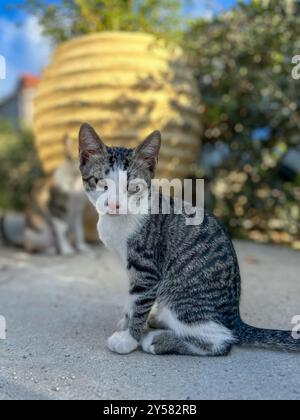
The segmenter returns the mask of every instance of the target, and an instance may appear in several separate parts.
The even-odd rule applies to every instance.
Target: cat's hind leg
[[[167,354],[203,356],[210,357],[224,356],[228,355],[231,349],[231,343],[225,343],[217,349],[210,343],[204,341],[189,337],[185,339],[178,337],[171,330],[158,330],[156,331],[152,331],[147,334],[143,340],[142,344],[142,348],[144,352],[156,355],[169,355]]]
[[[233,344],[236,342],[232,332],[224,326],[212,321],[200,322],[189,324],[179,321],[175,313],[166,308],[164,308],[159,316],[159,320],[164,322],[168,326],[168,331],[160,330],[151,332],[146,335],[142,343],[142,347],[145,352],[156,354],[180,354],[206,356],[223,356],[229,353]]]
[[[172,331],[162,330],[155,330],[157,331],[152,331],[146,334],[142,342],[142,348],[144,352],[157,355],[170,354],[177,354],[184,355],[193,354],[190,350],[187,344],[180,338],[175,336],[175,335]]]

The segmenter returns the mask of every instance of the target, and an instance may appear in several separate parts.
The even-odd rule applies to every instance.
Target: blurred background
[[[223,0],[210,1],[174,0],[102,0],[6,1],[0,0],[0,53],[4,76],[0,81],[0,214],[25,214],[36,185],[50,177],[63,159],[63,139],[66,134],[73,140],[74,158],[77,152],[77,135],[80,124],[85,121],[93,123],[109,144],[133,146],[153,129],[162,129],[164,140],[159,170],[159,176],[206,178],[206,206],[225,222],[235,237],[285,245],[300,250],[300,115],[300,81],[293,77],[293,57],[300,54],[300,2],[295,0],[253,0],[245,1]],[[93,240],[93,235],[87,226],[87,236]]]

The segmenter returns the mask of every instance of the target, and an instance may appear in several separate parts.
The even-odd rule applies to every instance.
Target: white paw
[[[74,256],[75,254],[75,250],[71,247],[65,247],[63,248],[62,248],[60,253],[62,256],[66,256],[66,257],[70,256]]]
[[[160,331],[153,331],[148,333],[144,338],[142,342],[142,348],[144,352],[152,354],[156,354],[155,351],[155,347],[153,343],[154,339],[159,335],[163,333],[165,331],[158,330]]]
[[[132,352],[137,349],[138,345],[138,343],[130,334],[129,329],[124,331],[114,333],[108,340],[107,343],[109,349],[113,352],[120,354],[128,354]]]
[[[78,243],[76,247],[78,252],[83,253],[91,253],[92,250],[91,249],[86,243]]]

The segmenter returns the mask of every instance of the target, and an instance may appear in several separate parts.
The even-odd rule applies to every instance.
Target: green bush
[[[198,80],[203,102],[202,117],[204,129],[204,144],[222,148],[228,152],[221,164],[214,167],[208,177],[212,199],[212,208],[217,215],[224,219],[235,235],[265,241],[299,244],[300,220],[299,202],[300,198],[300,181],[288,182],[281,177],[278,169],[286,152],[300,143],[300,82],[292,78],[292,57],[300,53],[300,2],[281,0],[258,1],[254,0],[248,4],[241,3],[237,8],[210,21],[201,20],[193,25],[186,38],[190,53],[190,57]]]
[[[182,8],[192,0],[77,0],[63,0],[57,3],[40,0],[29,0],[22,5],[23,9],[33,15],[37,16],[45,34],[49,36],[56,42],[60,42],[81,35],[89,33],[107,31],[139,31],[156,34],[167,38],[175,40],[181,37],[183,24]]]
[[[34,147],[33,136],[30,131],[23,129],[19,131],[15,131],[6,123],[0,122],[0,209],[24,210],[28,201],[34,182],[43,175],[41,167]]]

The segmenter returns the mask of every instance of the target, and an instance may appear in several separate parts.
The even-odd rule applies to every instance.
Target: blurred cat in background
[[[55,252],[61,255],[72,255],[78,252],[89,252],[89,247],[86,243],[84,238],[83,215],[87,202],[86,194],[84,192],[80,172],[78,166],[78,160],[74,159],[72,155],[72,141],[69,136],[65,136],[64,140],[65,158],[63,162],[55,171],[50,178],[43,180],[36,184],[30,198],[30,202],[25,215],[23,221],[15,216],[2,216],[1,221],[1,232],[0,236],[7,242],[23,247],[29,252]]]

